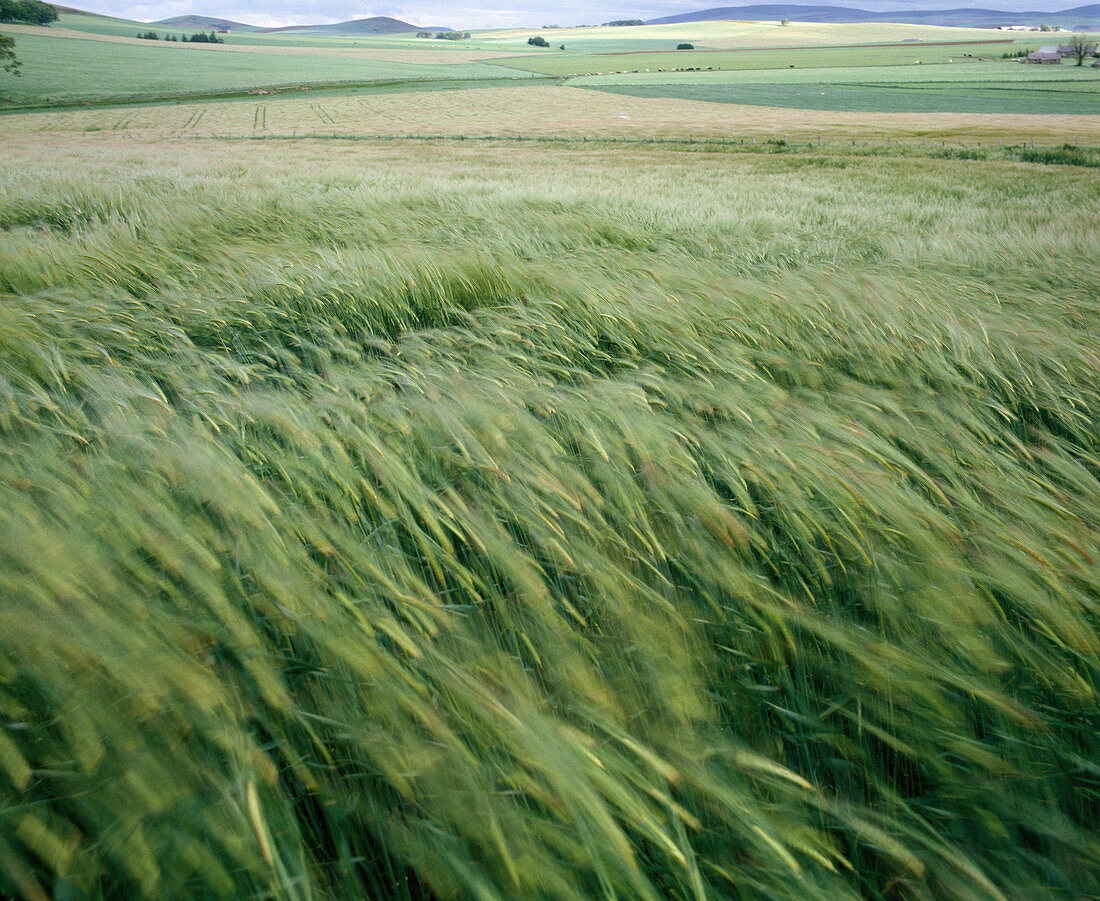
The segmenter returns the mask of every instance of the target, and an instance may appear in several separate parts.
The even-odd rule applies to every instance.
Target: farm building
[[[1072,44],[1060,44],[1057,49],[1060,54],[1063,58],[1076,56],[1078,51]],[[1097,44],[1090,44],[1085,46],[1084,51],[1087,56],[1095,55],[1097,50]],[[1050,48],[1040,48],[1044,50]]]
[[[1039,50],[1028,53],[1027,60],[1030,63],[1042,64],[1061,63],[1062,56],[1057,47],[1041,47]]]

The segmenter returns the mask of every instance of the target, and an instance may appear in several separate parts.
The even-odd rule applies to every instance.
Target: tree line
[[[462,40],[469,39],[471,35],[468,31],[442,31],[434,33],[430,31],[421,30],[416,33],[416,37],[421,38],[433,38],[447,40]]]
[[[58,19],[58,13],[54,7],[39,0],[0,0],[0,22],[21,23],[36,25],[46,25]]]
[[[194,33],[190,35],[181,35],[178,37],[171,34],[166,35],[163,40],[173,42],[212,43],[216,43],[220,44],[224,43],[224,39],[219,37],[213,30],[208,34],[202,32]],[[138,39],[156,40],[160,39],[157,33],[153,31],[137,34]]]

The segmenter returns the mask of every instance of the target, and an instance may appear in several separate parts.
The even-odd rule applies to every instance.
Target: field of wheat
[[[8,145],[80,140],[112,146],[120,138],[141,142],[194,138],[393,137],[423,136],[593,139],[675,139],[829,141],[835,146],[857,141],[947,142],[1061,145],[1066,142],[1095,146],[1097,117],[1069,114],[1020,116],[982,113],[895,113],[789,109],[689,100],[672,97],[635,97],[567,86],[519,86],[509,80],[455,82],[449,91],[436,84],[381,86],[373,90],[333,91],[297,89],[240,100],[166,103],[22,113],[0,117],[0,134]]]
[[[715,153],[645,146],[319,141],[158,143],[57,133],[48,140],[7,140],[0,185],[0,896],[25,898],[734,899],[1075,901],[1100,893],[1100,434],[1098,299],[1095,169],[1005,161]]]

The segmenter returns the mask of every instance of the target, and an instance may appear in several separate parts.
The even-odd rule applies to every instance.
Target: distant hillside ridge
[[[261,31],[260,27],[229,20],[198,15],[183,15],[155,21],[149,24],[165,26],[222,29],[241,31]]]
[[[323,32],[345,34],[361,34],[365,33],[382,34],[393,34],[423,30],[422,27],[390,17],[381,16],[346,21],[332,24],[288,26],[261,29],[265,32],[279,32],[308,30],[312,32]]]
[[[1028,25],[1052,24],[1067,27],[1100,25],[1100,3],[1056,11],[1015,11],[979,8],[972,8],[878,11],[836,6],[783,4],[757,4],[744,6],[713,8],[652,19],[645,24],[671,24],[718,20],[788,20],[805,22],[840,23],[882,22],[967,27],[994,27],[1013,24]]]
[[[156,26],[223,30],[259,33],[273,33],[303,31],[337,34],[395,34],[425,30],[436,31],[451,31],[450,27],[437,26],[429,28],[409,23],[395,18],[383,16],[351,20],[335,23],[298,25],[274,27],[258,26],[227,19],[194,14],[188,14],[162,19],[147,23]],[[84,15],[99,15],[82,10],[54,5],[59,12]]]

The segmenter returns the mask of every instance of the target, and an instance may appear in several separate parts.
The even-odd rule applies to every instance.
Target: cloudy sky
[[[720,6],[741,6],[753,0],[549,0],[500,0],[500,4],[463,0],[443,3],[414,0],[264,0],[250,3],[239,0],[159,0],[155,2],[129,2],[122,0],[67,0],[71,5],[94,12],[143,21],[152,21],[184,14],[202,14],[263,26],[327,23],[374,16],[391,16],[416,25],[473,29],[480,28],[594,24],[621,18],[647,19]],[[945,8],[967,6],[1013,10],[1053,10],[1080,5],[1085,0],[965,0],[941,2],[934,0],[845,0],[823,4],[880,10]],[[816,0],[788,0],[810,5]],[[759,2],[785,2],[781,0],[759,0]]]

